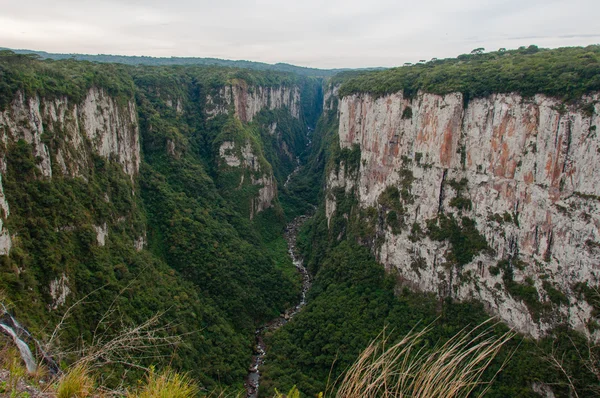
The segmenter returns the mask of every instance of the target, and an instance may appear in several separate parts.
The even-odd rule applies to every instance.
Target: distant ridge
[[[8,50],[18,54],[35,54],[45,59],[61,60],[70,59],[106,63],[117,63],[131,65],[152,65],[157,66],[180,65],[210,65],[243,68],[257,70],[268,70],[284,72],[289,72],[304,76],[323,77],[327,77],[332,76],[340,72],[352,70],[348,68],[330,69],[322,69],[297,66],[285,63],[270,64],[261,62],[242,60],[230,60],[214,58],[186,57],[161,57],[139,56],[108,55],[102,54],[97,55],[48,53],[49,52],[23,49],[13,49],[0,47],[0,50]],[[371,70],[383,68],[368,68]]]

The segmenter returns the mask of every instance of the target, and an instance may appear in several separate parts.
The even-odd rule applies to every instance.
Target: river
[[[299,313],[306,303],[306,295],[311,285],[311,281],[310,274],[304,266],[303,261],[297,252],[296,245],[296,240],[299,229],[302,225],[309,217],[305,215],[296,218],[286,226],[285,237],[288,247],[288,252],[295,266],[302,277],[302,288],[300,300],[295,306],[289,308],[277,318],[256,330],[255,335],[255,350],[245,383],[246,395],[247,398],[258,398],[258,391],[260,383],[260,368],[263,364],[267,355],[266,348],[264,341],[265,332],[274,331],[287,323],[298,313]]]

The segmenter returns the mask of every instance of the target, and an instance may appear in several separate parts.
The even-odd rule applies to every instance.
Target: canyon
[[[360,351],[383,328],[413,328],[430,321],[436,338],[443,340],[450,331],[470,327],[482,317],[493,316],[505,327],[517,330],[525,351],[509,374],[520,374],[518,381],[506,379],[501,386],[552,396],[551,379],[531,380],[514,370],[529,366],[529,353],[564,332],[591,346],[600,341],[600,187],[595,180],[600,170],[600,90],[586,87],[561,98],[543,87],[516,89],[495,90],[498,79],[488,79],[489,88],[482,89],[462,74],[457,84],[448,71],[467,65],[481,66],[481,58],[459,59],[450,68],[434,62],[386,71],[350,72],[328,77],[210,67],[155,68],[40,61],[4,53],[0,60],[0,122],[0,300],[6,301],[5,331],[26,354],[23,332],[12,332],[17,318],[40,342],[49,338],[47,325],[62,324],[62,316],[71,317],[56,344],[69,345],[81,338],[98,342],[97,332],[116,333],[158,312],[181,342],[160,348],[157,360],[191,373],[207,389],[223,385],[244,388],[253,397],[298,384],[301,391],[319,394],[329,373],[338,377]],[[101,323],[113,313],[118,313],[121,325]],[[416,84],[412,74],[434,73]],[[503,53],[489,55],[492,63],[504,57]],[[91,310],[76,307],[82,301],[91,303]],[[144,366],[154,366],[153,358],[144,358]],[[516,50],[509,57],[527,57]]]

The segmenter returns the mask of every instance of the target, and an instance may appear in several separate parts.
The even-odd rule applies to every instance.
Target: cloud
[[[66,0],[15,2],[6,0],[0,18],[0,46],[70,53],[103,53],[132,55],[216,57],[234,59],[248,59],[272,63],[285,62],[308,66],[329,67],[392,66],[423,59],[451,57],[480,46],[490,50],[502,47],[510,48],[532,44],[547,47],[570,45],[585,45],[600,42],[600,31],[594,18],[600,11],[600,3],[595,0],[499,0],[495,1],[461,0],[450,2],[443,0],[402,1],[394,0],[329,0],[325,2],[315,0],[293,1],[258,0],[254,2],[235,0],[208,1],[172,0],[168,2],[155,0],[94,1],[86,0]]]

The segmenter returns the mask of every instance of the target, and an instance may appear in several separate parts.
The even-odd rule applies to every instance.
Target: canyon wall
[[[6,154],[7,148],[22,139],[33,146],[33,154],[37,160],[37,167],[42,178],[51,178],[58,173],[64,176],[85,178],[90,169],[93,153],[108,159],[114,159],[120,163],[125,173],[129,175],[132,181],[139,171],[140,161],[140,141],[135,103],[131,100],[121,104],[102,89],[91,88],[81,103],[75,103],[64,97],[55,98],[25,97],[22,92],[18,92],[9,107],[0,112],[0,137],[3,147],[0,163],[0,171],[3,175],[7,171]],[[8,231],[2,226],[0,234],[0,254],[8,254],[11,247],[11,239]],[[0,206],[3,210],[2,220],[9,216],[9,205],[5,199],[3,189],[0,184]]]
[[[140,148],[136,106],[132,100],[120,105],[117,100],[109,95],[103,89],[91,88],[82,103],[74,103],[65,97],[49,99],[36,96],[27,98],[19,91],[11,105],[0,114],[1,138],[5,146],[10,141],[25,140],[34,147],[34,155],[40,158],[38,166],[43,176],[50,178],[57,169],[65,176],[81,176],[88,165],[92,151],[106,158],[114,158],[122,165],[125,172],[133,178],[138,173],[140,162]],[[57,137],[60,143],[52,152],[46,143],[51,137]],[[3,160],[1,169],[5,172],[6,166]]]
[[[220,88],[217,95],[207,95],[205,112],[208,118],[214,117],[219,114],[225,114],[229,113],[232,105],[236,116],[243,122],[251,122],[256,114],[264,109],[279,109],[287,107],[294,118],[299,119],[301,107],[300,96],[300,89],[296,86],[286,86],[282,85],[273,87],[253,86],[248,86],[244,81],[238,81]]]
[[[465,106],[462,94],[437,95],[420,92],[413,98],[405,98],[401,92],[376,98],[368,94],[356,94],[341,98],[339,105],[339,144],[342,150],[360,150],[360,162],[354,165],[342,164],[328,173],[327,183],[326,214],[331,225],[340,191],[354,195],[360,208],[378,215],[359,222],[373,224],[375,237],[368,242],[377,258],[388,269],[398,269],[400,282],[413,288],[459,299],[475,299],[483,302],[486,308],[519,331],[538,337],[560,323],[598,337],[594,306],[589,294],[598,286],[600,275],[600,140],[597,135],[600,118],[599,94],[582,98],[577,105],[565,105],[561,101],[541,95],[526,99],[516,94],[497,94],[472,100]],[[452,238],[435,233],[436,225],[453,225],[457,232]],[[457,260],[460,239],[466,239],[472,253]],[[477,236],[485,239],[478,249],[470,248],[468,236]],[[326,107],[333,103],[326,97]]]
[[[219,148],[219,153],[222,165],[221,168],[225,167],[247,171],[250,173],[239,173],[239,182],[236,182],[238,190],[243,187],[245,182],[258,187],[258,193],[250,198],[250,210],[249,214],[251,219],[258,213],[273,206],[277,190],[277,186],[273,176],[272,169],[265,167],[265,160],[261,161],[256,153],[257,151],[247,140],[243,146],[237,144],[233,141],[224,141]],[[249,181],[244,180],[249,176]]]
[[[234,117],[243,123],[250,123],[261,110],[287,109],[294,119],[300,119],[301,110],[300,87],[281,85],[272,87],[266,86],[252,86],[241,80],[236,80],[231,83],[220,88],[215,94],[206,96],[205,115],[209,120],[218,115],[228,115],[233,111]],[[272,169],[264,167],[258,159],[264,156],[257,152],[258,148],[251,146],[249,137],[245,137],[241,142],[228,141],[222,142],[219,147],[219,155],[223,165],[232,168],[238,168],[249,171],[252,175],[249,179],[245,181],[245,175],[241,173],[238,189],[249,183],[258,187],[258,193],[251,198],[250,211],[251,219],[256,214],[273,206],[276,197],[277,187]],[[272,122],[267,127],[269,135],[275,135],[277,130],[277,122]],[[288,156],[293,159],[285,142],[281,140],[279,144],[283,150],[288,152]]]

